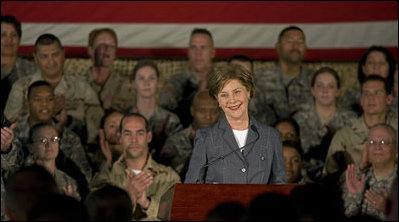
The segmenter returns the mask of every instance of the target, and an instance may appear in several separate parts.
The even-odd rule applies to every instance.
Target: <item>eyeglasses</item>
[[[376,145],[381,145],[379,146],[385,149],[386,149],[390,146],[388,145],[394,144],[394,142],[390,142],[385,140],[378,141],[380,142],[373,140],[368,140],[366,143],[368,147],[372,147],[373,148],[378,146]]]
[[[51,138],[42,138],[38,141],[36,142],[40,142],[46,145],[47,145],[51,142],[52,143],[58,143],[60,140],[60,138],[56,136],[55,136]]]

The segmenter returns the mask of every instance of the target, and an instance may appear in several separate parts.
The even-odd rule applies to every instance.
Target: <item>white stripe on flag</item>
[[[364,22],[330,23],[280,24],[227,24],[223,23],[217,24],[213,23],[201,24],[192,23],[188,24],[130,23],[86,23],[82,24],[72,23],[22,23],[22,29],[23,35],[21,41],[21,45],[26,46],[33,45],[38,36],[45,33],[51,33],[59,37],[64,46],[87,46],[89,32],[95,28],[104,27],[109,27],[114,29],[118,36],[119,47],[134,48],[183,48],[187,47],[190,33],[195,27],[206,28],[213,33],[216,48],[273,48],[277,40],[277,36],[281,30],[289,25],[296,25],[305,31],[307,44],[310,49],[359,48],[366,48],[372,45],[381,45],[387,47],[398,46],[398,21],[385,21],[383,22]]]

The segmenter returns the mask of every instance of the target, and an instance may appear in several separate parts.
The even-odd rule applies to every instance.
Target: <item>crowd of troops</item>
[[[2,120],[1,146],[2,158],[2,219],[7,219],[4,208],[5,184],[10,175],[21,167],[33,164],[43,165],[53,175],[60,191],[81,200],[105,184],[112,184],[128,191],[134,206],[134,219],[156,219],[161,196],[173,185],[184,181],[194,144],[197,129],[210,126],[217,121],[222,114],[216,101],[208,95],[207,82],[214,69],[215,48],[212,35],[207,29],[197,28],[190,33],[188,51],[188,65],[182,72],[171,75],[159,94],[157,90],[161,74],[153,60],[139,60],[130,76],[121,75],[113,66],[118,45],[117,33],[109,28],[99,28],[91,31],[88,37],[88,55],[92,65],[82,73],[64,73],[65,52],[59,37],[49,33],[39,36],[34,44],[33,61],[18,56],[18,49],[22,33],[20,23],[12,16],[2,16],[1,116]],[[274,66],[254,73],[251,59],[243,55],[235,55],[227,62],[241,64],[253,74],[256,92],[249,105],[250,116],[281,131],[288,182],[299,184],[332,181],[342,186],[347,215],[351,216],[361,211],[383,220],[386,216],[377,205],[364,205],[365,195],[359,195],[352,186],[348,186],[347,168],[349,164],[357,172],[365,172],[366,185],[377,190],[386,189],[385,197],[390,194],[393,181],[397,179],[397,140],[393,150],[394,172],[378,178],[373,174],[374,160],[368,156],[366,146],[370,131],[375,125],[383,124],[389,135],[397,137],[398,123],[397,117],[398,103],[398,72],[394,58],[388,50],[381,46],[372,46],[365,52],[358,65],[358,76],[359,84],[343,93],[340,91],[341,81],[337,71],[330,67],[323,67],[318,70],[308,70],[302,61],[307,51],[305,33],[299,27],[290,26],[280,31],[275,48],[279,57]],[[143,155],[125,151],[137,144],[138,150],[147,150]],[[40,147],[51,147],[59,143],[54,154]],[[142,186],[135,185],[138,180]],[[389,146],[381,143],[381,147]]]

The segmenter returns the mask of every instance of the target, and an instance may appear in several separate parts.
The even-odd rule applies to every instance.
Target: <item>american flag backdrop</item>
[[[279,32],[288,25],[296,25],[303,29],[306,35],[306,41],[309,48],[305,60],[309,61],[332,60],[350,60],[357,61],[370,45],[379,45],[387,47],[393,54],[396,60],[398,56],[398,1],[250,1],[36,1],[1,1],[1,15],[12,14],[22,22],[22,34],[20,54],[28,54],[33,52],[33,45],[38,36],[45,33],[52,33],[59,37],[66,49],[67,56],[87,57],[88,34],[93,28],[104,27],[111,27],[117,32],[119,45],[118,56],[125,57],[185,58],[190,33],[193,28],[207,28],[213,34],[217,58],[223,59],[235,54],[245,54],[255,59],[278,59],[274,48]]]

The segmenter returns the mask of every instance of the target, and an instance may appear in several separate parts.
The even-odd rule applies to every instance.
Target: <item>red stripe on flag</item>
[[[149,48],[118,48],[117,56],[121,58],[141,58],[145,57],[149,58],[170,59],[187,59],[187,50],[183,48],[155,48],[157,49]],[[368,48],[352,48],[350,49],[308,49],[306,54],[305,61],[313,62],[322,61],[358,61],[367,49]],[[250,48],[216,48],[216,59],[227,59],[233,55],[238,54],[244,54],[255,60],[277,60],[278,56],[275,49],[265,48],[260,48],[256,49]],[[87,48],[83,47],[65,47],[66,55],[68,57],[87,57]],[[27,55],[33,53],[33,46],[21,46],[18,52],[22,55]],[[388,47],[388,49],[393,55],[396,61],[398,60],[398,47]]]
[[[336,22],[377,21],[398,20],[398,1],[280,1],[165,1],[50,1],[1,1],[1,14],[14,14],[21,22],[37,22],[42,23],[46,22],[79,23],[313,23]]]

